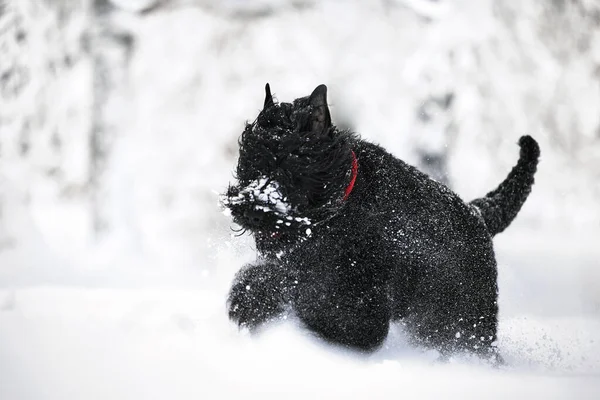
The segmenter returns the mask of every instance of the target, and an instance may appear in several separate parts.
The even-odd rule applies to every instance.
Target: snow
[[[598,122],[599,86],[588,77],[600,55],[599,40],[590,40],[590,54],[568,55],[578,37],[579,20],[545,21],[559,32],[548,40],[539,36],[541,8],[534,2],[449,1],[393,0],[378,2],[338,1],[181,1],[199,6],[159,7],[138,19],[135,12],[164,2],[114,2],[128,7],[122,24],[135,33],[136,45],[115,117],[118,132],[104,181],[108,195],[102,204],[113,228],[104,238],[94,237],[90,202],[85,188],[89,178],[88,130],[91,80],[85,56],[71,74],[61,74],[43,97],[36,94],[46,83],[38,81],[17,102],[0,104],[0,113],[34,114],[42,101],[50,120],[31,131],[31,156],[19,157],[16,129],[22,118],[0,126],[2,148],[0,176],[0,400],[46,399],[395,398],[600,399],[600,285],[598,143],[592,140]],[[428,95],[457,91],[453,121],[459,122],[449,169],[458,192],[466,198],[479,196],[501,181],[518,157],[517,137],[528,132],[541,140],[542,161],[533,194],[512,226],[497,238],[500,296],[500,348],[509,365],[498,370],[463,355],[441,364],[433,353],[409,346],[400,326],[393,326],[384,348],[367,357],[322,344],[290,318],[255,335],[237,329],[227,318],[225,303],[229,285],[236,271],[253,257],[254,246],[247,237],[231,238],[230,219],[215,205],[232,178],[237,140],[246,119],[254,117],[263,100],[263,86],[268,80],[282,102],[306,94],[319,83],[328,83],[333,119],[349,122],[353,128],[410,162],[414,162],[414,112]],[[25,53],[37,67],[32,76],[52,79],[43,69],[45,53],[58,53],[36,30]],[[64,41],[76,49],[87,19],[74,19]],[[64,145],[59,152],[47,144],[55,131]],[[47,174],[54,166],[64,173],[57,177]],[[13,3],[26,10],[28,2]]]
[[[245,203],[247,197],[260,201],[264,205],[256,206],[255,208],[264,212],[271,212],[284,218],[290,212],[291,208],[279,190],[279,183],[276,181],[266,177],[262,177],[257,180],[251,182],[239,191],[238,195],[223,199],[223,205],[232,204],[236,205]]]

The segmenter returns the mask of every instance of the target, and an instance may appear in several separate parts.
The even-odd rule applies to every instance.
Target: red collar
[[[347,200],[354,187],[357,176],[358,170],[358,161],[354,152],[355,151],[351,151],[353,159],[352,162],[352,174],[351,179],[348,186],[346,187],[344,196],[343,201]]]

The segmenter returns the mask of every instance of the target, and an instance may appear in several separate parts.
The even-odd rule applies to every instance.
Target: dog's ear
[[[312,119],[312,131],[318,133],[326,133],[331,126],[331,119],[329,110],[327,104],[327,88],[325,85],[321,84],[313,91],[309,98],[309,103],[312,108],[311,121]]]
[[[263,109],[265,109],[274,104],[274,103],[271,92],[269,83],[267,83],[265,87],[265,96],[264,105]]]

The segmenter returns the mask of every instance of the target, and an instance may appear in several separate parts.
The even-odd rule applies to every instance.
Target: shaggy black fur
[[[326,87],[320,84],[310,96],[297,99],[292,103],[275,103],[267,84],[264,108],[253,123],[247,125],[240,139],[240,154],[237,169],[238,185],[229,187],[223,202],[231,211],[234,221],[254,235],[259,255],[257,261],[244,267],[236,276],[228,298],[229,317],[240,325],[253,329],[292,310],[306,327],[328,341],[362,351],[374,350],[384,341],[391,321],[402,320],[415,343],[438,349],[445,355],[460,350],[495,358],[498,306],[497,274],[492,237],[506,228],[520,209],[530,192],[539,156],[539,147],[532,137],[522,136],[520,160],[502,184],[483,198],[466,203],[449,189],[391,155],[382,148],[332,125],[326,98]],[[354,158],[359,163],[354,188],[346,199],[345,192],[353,179],[352,166]]]

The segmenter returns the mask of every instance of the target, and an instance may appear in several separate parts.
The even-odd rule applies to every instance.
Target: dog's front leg
[[[228,304],[229,318],[240,326],[253,330],[265,323],[277,319],[285,313],[291,291],[295,282],[283,266],[271,260],[260,260],[255,263],[247,265],[237,273],[228,297]]]
[[[335,234],[308,250],[304,256],[299,258],[299,282],[294,300],[294,308],[303,323],[311,330],[327,341],[360,351],[372,351],[379,347],[386,337],[389,329],[390,313],[388,298],[386,265],[381,263],[377,245],[372,243],[376,251],[363,251],[359,245],[363,241],[369,241],[369,237],[353,236],[347,233],[345,238],[342,234]]]

